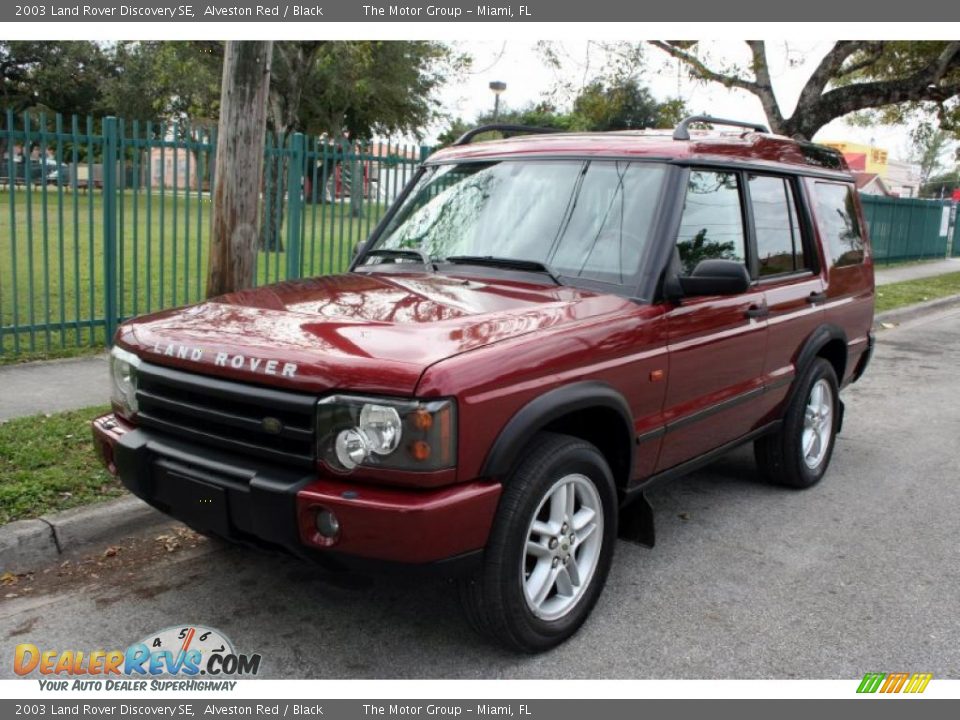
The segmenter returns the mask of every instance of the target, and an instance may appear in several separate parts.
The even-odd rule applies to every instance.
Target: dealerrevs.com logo
[[[152,634],[122,650],[45,650],[32,643],[17,644],[14,654],[14,672],[20,676],[40,675],[41,690],[104,690],[127,691],[164,690],[232,690],[237,682],[226,678],[256,676],[260,668],[261,654],[238,654],[229,639],[216,629],[197,625],[170,627]],[[70,679],[54,679],[49,676],[66,676]]]

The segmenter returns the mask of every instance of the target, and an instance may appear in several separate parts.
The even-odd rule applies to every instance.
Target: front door
[[[666,432],[657,466],[657,470],[665,470],[725,444],[749,432],[756,422],[762,396],[767,334],[766,308],[763,291],[755,282],[748,291],[738,295],[685,298],[666,313],[669,365],[664,417]],[[744,195],[740,173],[726,170],[690,169],[684,208],[676,243],[682,273],[691,275],[698,262],[707,259],[726,259],[741,262],[750,267],[745,228]]]

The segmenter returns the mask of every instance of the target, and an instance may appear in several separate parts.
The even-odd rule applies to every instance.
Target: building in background
[[[854,175],[877,176],[882,182],[878,185],[868,179],[863,181],[866,188],[860,191],[874,194],[886,194],[899,197],[918,197],[921,184],[920,167],[913,163],[890,159],[887,149],[858,143],[842,141],[825,141],[819,143],[834,148],[842,153]]]
[[[882,196],[892,196],[882,178],[877,173],[853,172],[858,190],[864,194]]]

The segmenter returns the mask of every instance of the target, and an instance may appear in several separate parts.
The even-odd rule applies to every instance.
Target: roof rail
[[[769,129],[765,125],[734,120],[712,117],[708,115],[695,115],[684,118],[677,126],[674,131],[673,136],[674,140],[690,140],[689,125],[695,123],[707,123],[717,125],[725,125],[745,128],[764,133],[770,133]]]
[[[480,134],[487,132],[506,132],[524,134],[546,134],[559,132],[559,129],[511,124],[489,124],[476,127],[467,131],[454,142],[453,146],[469,145],[473,138]]]

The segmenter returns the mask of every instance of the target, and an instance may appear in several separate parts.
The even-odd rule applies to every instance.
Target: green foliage
[[[17,112],[29,110],[48,110],[54,112],[85,114],[96,111],[101,95],[101,83],[113,70],[110,52],[95,42],[0,41],[0,102],[4,110],[9,108]]]
[[[882,312],[939,298],[960,294],[960,273],[952,273],[943,275],[878,286],[876,296],[876,312]]]
[[[283,131],[294,129],[311,134],[338,137],[347,133],[352,139],[367,140],[375,134],[388,135],[404,132],[421,138],[423,128],[440,116],[440,106],[435,94],[442,85],[455,77],[469,62],[469,58],[458,54],[442,43],[430,41],[352,41],[346,42],[297,43],[285,42],[275,44],[271,94],[273,106],[282,98],[295,98],[299,105],[270,113],[270,121],[275,129]]]
[[[218,114],[224,43],[216,41],[33,42],[5,42],[0,42],[0,108],[21,111],[45,111],[83,115],[117,115],[129,120],[187,120],[193,125],[214,125]],[[272,129],[284,134],[295,130],[317,135],[348,136],[362,140],[377,134],[407,133],[420,136],[422,129],[441,115],[436,90],[464,70],[470,59],[442,43],[429,41],[285,41],[274,43],[269,122]]]
[[[37,516],[121,495],[124,491],[118,480],[104,470],[95,453],[91,439],[90,420],[109,411],[109,407],[103,406],[70,412],[21,418],[0,424],[0,523]]]
[[[149,41],[149,42],[118,42],[112,52],[113,72],[104,80],[98,110],[101,115],[114,114],[130,120],[189,119],[193,125],[215,125],[219,107],[223,44],[215,41]]]
[[[220,68],[222,61],[222,44],[218,42],[169,41],[161,42],[123,42],[108,44],[82,41],[58,42],[0,42],[1,103],[3,109],[10,108],[17,112],[25,111],[85,115],[118,115],[130,120],[189,119],[203,121],[215,117],[219,100]]]
[[[911,161],[916,163],[920,169],[921,181],[924,185],[935,174],[944,168],[945,162],[952,145],[952,139],[950,133],[928,122],[921,122],[911,133],[912,146],[911,151]]]
[[[573,107],[574,123],[590,130],[603,131],[672,127],[681,119],[684,106],[682,101],[676,100],[665,103],[657,102],[648,88],[640,85],[636,78],[628,78],[617,83],[596,81],[586,86],[575,99]]]
[[[684,102],[680,100],[657,101],[647,87],[643,86],[633,76],[610,80],[595,80],[584,87],[577,95],[569,112],[562,112],[550,103],[531,104],[523,108],[501,110],[496,122],[554,129],[561,131],[608,131],[673,127],[688,113]],[[469,128],[494,123],[492,111],[477,117],[474,123],[467,123],[461,118],[454,119],[445,131],[438,136],[438,144],[442,146],[450,144]],[[477,136],[479,142],[499,135],[493,133]]]
[[[905,87],[902,94],[910,99],[904,101],[883,103],[857,112],[851,119],[852,125],[867,126],[878,124],[903,125],[916,123],[933,129],[940,128],[960,138],[960,56],[949,56],[951,43],[946,41],[906,41],[865,42],[863,48],[851,56],[844,66],[847,70],[838,72],[832,82],[833,87],[846,88],[868,83],[908,83],[915,78],[916,88]],[[943,68],[938,73],[931,70],[938,67]]]

